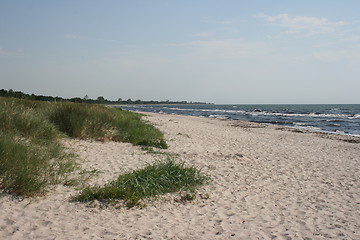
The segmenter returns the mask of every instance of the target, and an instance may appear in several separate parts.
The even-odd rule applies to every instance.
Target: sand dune
[[[169,198],[151,203],[146,208],[120,209],[95,207],[70,201],[70,197],[79,191],[73,187],[57,186],[44,197],[33,199],[17,199],[5,194],[0,198],[0,239],[360,239],[360,144],[353,138],[328,136],[312,133],[299,133],[277,127],[251,123],[172,115],[148,114],[148,119],[164,132],[170,147],[167,151],[180,154],[178,159],[192,165],[196,165],[212,178],[212,182],[200,191],[209,194],[209,199],[198,197],[194,202],[184,203],[173,201]],[[156,160],[156,156],[144,152],[130,144],[109,142],[105,143],[74,140],[67,140],[67,144],[79,154],[79,160],[84,169],[90,170],[95,169],[101,172],[90,180],[90,184],[102,184],[115,178],[122,172],[137,169]]]

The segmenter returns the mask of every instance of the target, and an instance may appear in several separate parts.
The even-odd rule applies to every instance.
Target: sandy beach
[[[212,178],[212,182],[202,188],[199,192],[209,197],[198,196],[194,201],[184,203],[175,201],[176,195],[168,196],[149,203],[146,208],[119,209],[103,207],[70,201],[71,197],[79,192],[75,186],[55,186],[46,196],[33,199],[19,199],[3,193],[0,199],[0,239],[251,239],[360,239],[360,144],[358,138],[352,137],[306,132],[279,127],[245,122],[163,114],[146,113],[146,118],[163,132],[170,147],[166,151],[178,154],[178,160],[198,167]],[[103,184],[115,178],[121,173],[140,168],[155,161],[159,156],[144,152],[140,148],[127,143],[100,142],[77,140],[66,140],[66,144],[79,155],[79,162],[83,168],[90,171],[96,169],[99,173],[89,180],[90,184]]]

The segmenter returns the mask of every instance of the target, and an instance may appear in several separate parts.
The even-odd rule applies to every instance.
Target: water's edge
[[[356,105],[129,105],[115,106],[123,109],[140,112],[148,112],[172,114],[204,117],[234,120],[239,120],[273,125],[295,129],[314,132],[320,132],[351,136],[360,137],[360,104]]]

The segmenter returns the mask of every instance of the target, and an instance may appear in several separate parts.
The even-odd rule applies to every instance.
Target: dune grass
[[[76,166],[72,160],[70,155],[65,152],[59,141],[61,134],[42,114],[38,114],[36,109],[45,107],[47,104],[11,99],[0,98],[0,188],[10,192],[25,196],[31,196],[43,194],[48,185],[54,183],[58,183],[65,180],[68,173],[70,173]]]
[[[62,147],[57,143],[45,145],[30,144],[21,140],[17,140],[11,136],[2,134],[0,137],[0,187],[9,192],[24,196],[35,196],[45,193],[46,187],[50,184],[65,182],[67,174],[74,170],[76,164],[72,161],[70,156],[64,152]]]
[[[49,120],[57,126],[60,131],[71,137],[84,139],[88,138],[100,140],[108,140],[129,142],[135,145],[152,146],[165,149],[167,145],[161,132],[153,126],[141,120],[142,115],[135,113],[118,109],[98,105],[88,104],[79,104],[64,102],[65,103],[54,104],[54,106],[48,110]]]
[[[74,200],[86,202],[86,201],[99,200],[112,201],[121,199],[125,201],[128,207],[132,207],[139,203],[141,199],[152,197],[162,194],[183,191],[193,191],[198,187],[206,183],[210,179],[195,167],[188,167],[183,164],[185,163],[178,163],[172,159],[168,158],[167,160],[155,162],[155,163],[144,168],[120,175],[117,179],[103,186],[89,187],[84,189],[81,194],[75,197]]]
[[[135,145],[151,146],[159,148],[168,148],[161,132],[151,125],[141,120],[141,115],[104,106],[64,102],[58,103],[52,103],[0,97],[0,188],[10,192],[25,196],[32,196],[44,193],[50,184],[64,182],[68,174],[75,169],[76,165],[71,155],[66,152],[60,141],[66,135],[73,138],[122,141],[129,142]]]

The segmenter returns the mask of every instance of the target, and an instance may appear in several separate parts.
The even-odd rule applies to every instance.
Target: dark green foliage
[[[69,99],[65,99],[60,97],[44,96],[42,95],[28,94],[18,91],[0,89],[0,97],[10,97],[24,99],[40,101],[55,102],[73,102],[80,103],[103,104],[122,104],[120,105],[127,104],[206,104],[208,103],[200,102],[175,101],[143,101],[139,99],[135,101],[130,99],[126,100],[123,100],[119,97],[117,101],[112,101],[107,99],[100,95],[97,99],[90,99],[86,94],[84,98],[76,97]]]
[[[91,187],[84,189],[80,195],[74,199],[80,201],[105,200],[112,200],[121,199],[125,200],[130,207],[136,205],[141,199],[154,196],[161,194],[181,191],[192,190],[206,183],[210,179],[194,167],[188,167],[184,166],[184,163],[178,163],[173,160],[169,159],[165,161],[157,162],[142,169],[121,175],[117,179],[102,187]]]

